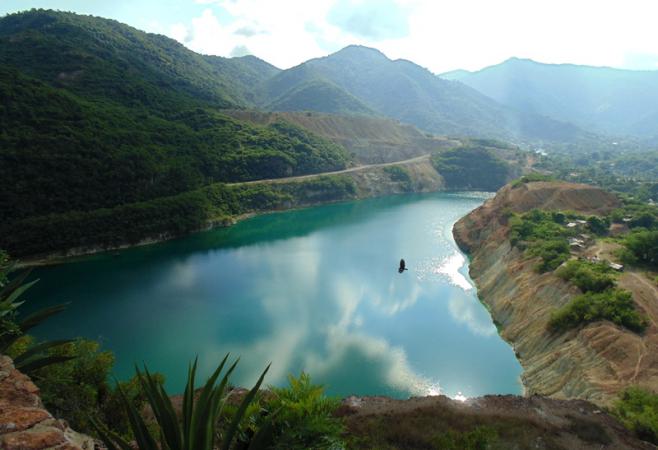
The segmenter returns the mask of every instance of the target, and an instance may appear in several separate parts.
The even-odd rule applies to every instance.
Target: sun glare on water
[[[465,256],[456,251],[451,255],[444,259],[438,267],[434,269],[435,273],[443,275],[448,278],[450,283],[466,291],[473,289],[472,285],[464,275],[459,272],[459,269],[463,267],[466,262]]]

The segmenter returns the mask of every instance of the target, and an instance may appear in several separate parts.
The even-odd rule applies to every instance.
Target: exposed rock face
[[[619,205],[618,201],[613,195],[591,186],[562,183],[539,182],[520,185],[514,188],[507,186],[500,190],[496,196],[458,222],[453,231],[457,244],[471,255],[470,275],[477,285],[480,298],[489,309],[495,322],[499,325],[501,336],[513,346],[524,369],[523,381],[528,394],[540,394],[557,398],[582,398],[601,404],[609,404],[620,390],[631,384],[643,385],[654,390],[658,390],[658,359],[652,356],[658,342],[658,330],[652,316],[657,313],[646,299],[647,293],[636,293],[632,283],[624,282],[627,273],[619,283],[625,288],[633,290],[635,300],[651,319],[651,325],[643,335],[636,334],[608,322],[597,322],[567,333],[555,334],[548,331],[547,325],[552,311],[564,305],[580,291],[551,273],[539,274],[532,269],[537,260],[528,260],[509,243],[506,211],[524,212],[534,208],[553,210],[571,210],[585,214],[601,214]]]
[[[70,450],[91,450],[95,448],[95,443],[93,439],[75,432],[63,421],[54,419],[44,408],[39,397],[39,390],[28,377],[15,369],[10,358],[0,355],[0,450],[36,450],[47,449]]]
[[[355,181],[359,193],[358,198],[369,198],[404,193],[414,192],[418,193],[439,191],[445,188],[443,179],[436,171],[433,167],[428,156],[427,156],[414,161],[399,164],[398,166],[407,172],[409,177],[409,181],[398,181],[392,180],[390,174],[387,173],[385,168],[374,168],[367,170],[353,172],[348,175]]]

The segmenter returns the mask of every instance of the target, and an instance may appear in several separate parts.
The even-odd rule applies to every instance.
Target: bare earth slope
[[[532,270],[537,261],[525,259],[519,251],[511,246],[508,237],[509,230],[505,217],[505,211],[523,212],[535,208],[554,210],[571,210],[586,214],[604,213],[619,204],[613,195],[591,186],[562,183],[539,182],[505,187],[493,198],[458,222],[453,231],[456,241],[471,257],[470,274],[477,285],[480,298],[489,309],[495,322],[499,325],[501,336],[513,346],[524,369],[523,380],[528,394],[540,394],[557,398],[582,398],[604,405],[610,403],[620,390],[631,384],[637,384],[658,390],[658,358],[654,357],[658,336],[658,328],[653,320],[644,335],[638,335],[608,322],[599,322],[562,334],[553,334],[546,330],[551,311],[564,305],[579,292],[577,288],[549,273],[539,274]],[[637,304],[650,318],[657,317],[658,298],[631,278],[632,274],[625,274],[620,281],[621,287],[632,291]]]
[[[370,164],[392,162],[404,160],[429,153],[436,150],[458,146],[460,142],[456,140],[427,134],[410,125],[401,123],[392,119],[376,117],[336,115],[313,112],[263,112],[243,110],[226,110],[225,113],[237,119],[261,125],[267,125],[277,121],[284,121],[294,124],[345,147],[348,151],[354,154],[359,163]]]

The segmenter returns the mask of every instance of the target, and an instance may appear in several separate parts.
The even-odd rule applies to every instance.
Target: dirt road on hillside
[[[429,160],[430,154],[424,155],[405,160],[393,162],[364,165],[357,166],[338,171],[326,172],[305,175],[281,178],[255,180],[251,181],[231,183],[227,183],[228,186],[234,186],[258,184],[262,184],[285,183],[293,181],[297,181],[319,177],[325,176],[336,175],[359,171],[396,165],[407,164]]]

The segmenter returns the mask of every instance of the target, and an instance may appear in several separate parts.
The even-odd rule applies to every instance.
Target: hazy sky
[[[0,15],[36,7],[66,10],[112,18],[147,31],[165,34],[178,40],[194,51],[224,56],[256,55],[281,68],[287,68],[314,57],[323,56],[350,44],[361,44],[377,48],[390,57],[409,59],[437,73],[459,68],[478,69],[515,56],[553,63],[564,62],[635,69],[658,69],[658,1],[650,0],[370,0],[0,0]]]

